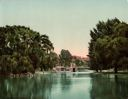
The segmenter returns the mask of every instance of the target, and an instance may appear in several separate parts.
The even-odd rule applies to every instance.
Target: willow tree
[[[43,35],[38,32],[34,31],[27,27],[21,26],[7,26],[5,27],[0,27],[0,62],[0,72],[3,73],[7,73],[11,72],[12,73],[21,73],[30,72],[34,72],[35,70],[36,69],[40,67],[42,58],[45,58],[44,54],[48,54],[48,52],[52,51],[54,48],[52,43],[49,39],[47,35]]]

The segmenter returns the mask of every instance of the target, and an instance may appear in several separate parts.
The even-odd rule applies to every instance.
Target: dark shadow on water
[[[90,98],[93,99],[128,99],[128,79],[127,75],[123,76],[124,75],[112,75],[114,74],[109,75],[105,74],[107,75],[103,75],[97,74],[99,75],[94,75],[90,76],[92,77],[91,81],[92,85],[92,87],[90,91]]]
[[[69,90],[70,90],[71,83],[71,79],[70,75],[69,77],[65,74],[48,74],[44,75],[35,75],[35,76],[31,78],[27,77],[19,78],[0,78],[0,99],[52,99],[52,96],[51,95],[52,91],[57,90],[55,89],[58,85],[61,85],[61,89],[63,92]],[[54,86],[55,88],[53,88]]]
[[[50,95],[52,87],[52,84],[50,84],[54,82],[53,77],[49,75],[50,76],[41,76],[30,78],[25,77],[23,78],[0,78],[0,99],[50,99]]]

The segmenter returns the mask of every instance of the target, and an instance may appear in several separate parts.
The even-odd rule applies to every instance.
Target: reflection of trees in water
[[[92,87],[90,91],[90,95],[91,99],[127,99],[128,97],[128,78],[121,78],[124,76],[120,75],[95,75],[97,76],[92,76],[92,81],[91,79]],[[112,78],[110,77],[113,76]]]
[[[88,77],[86,78],[90,77],[90,74],[80,73],[75,73],[74,72],[73,77],[78,78],[83,78]]]
[[[71,75],[66,75],[66,73],[62,73],[60,78],[60,82],[62,90],[65,90],[66,91],[70,89],[72,83],[71,80]]]
[[[50,99],[50,95],[52,87],[52,85],[53,81],[54,81],[52,76],[50,75],[47,75],[43,76],[39,76],[31,78],[12,78],[4,79],[4,78],[2,79],[1,77],[0,82],[0,98],[4,99],[7,98],[12,98],[10,97],[14,98],[19,97],[25,99],[34,97],[32,98],[35,99]]]

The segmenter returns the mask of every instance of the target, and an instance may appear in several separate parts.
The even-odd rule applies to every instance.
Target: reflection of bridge
[[[77,71],[83,71],[91,69],[88,67],[82,67],[84,66],[80,67],[72,66],[68,67],[60,66],[55,66],[57,67],[53,68],[53,71],[57,72],[66,71],[76,72]]]

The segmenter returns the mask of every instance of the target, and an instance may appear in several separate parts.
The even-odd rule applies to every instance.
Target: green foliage
[[[75,62],[76,66],[82,66],[86,65],[86,62],[80,59],[76,59]]]
[[[65,66],[70,66],[71,60],[72,62],[72,57],[71,53],[67,50],[62,49],[60,55],[60,59],[61,65],[67,67]]]
[[[34,73],[35,69],[39,68],[41,64],[42,60],[43,59],[45,58],[44,54],[50,55],[48,54],[54,49],[53,45],[49,39],[50,38],[46,35],[42,35],[39,33],[30,29],[30,28],[22,26],[7,26],[5,27],[0,27],[0,72],[3,73],[23,73],[30,72]],[[47,68],[49,68],[48,66]]]
[[[97,24],[95,29],[94,29],[90,32],[91,38],[91,42],[89,44],[89,50],[90,64],[91,69],[95,69],[96,71],[106,69],[114,68],[114,71],[117,72],[118,70],[119,69],[123,67],[123,69],[127,69],[128,68],[126,64],[127,63],[128,53],[128,34],[128,24],[124,22],[119,21],[116,17],[115,19],[109,20],[106,22],[100,22]]]
[[[48,55],[46,52],[44,56],[43,54],[44,57],[42,57],[40,65],[41,71],[44,70],[52,69],[54,67],[59,63],[59,59],[58,55],[54,52],[51,51]]]

